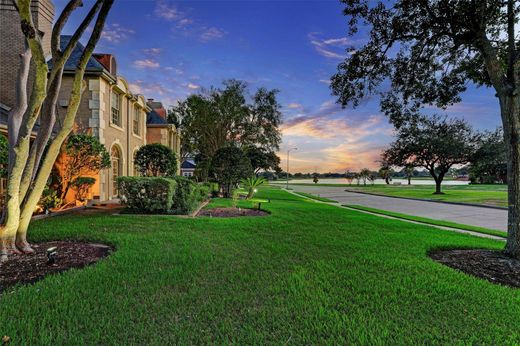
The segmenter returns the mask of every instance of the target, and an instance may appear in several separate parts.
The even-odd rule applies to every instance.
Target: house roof
[[[168,125],[167,121],[162,117],[154,110],[151,110],[147,115],[147,125]]]
[[[186,160],[181,164],[181,169],[195,169],[196,167],[196,166],[193,162]]]
[[[85,48],[80,42],[78,42],[72,52],[64,67],[64,70],[69,71],[74,71],[79,64],[80,60]],[[93,72],[103,72],[110,73],[93,55],[89,60],[86,67],[86,71]],[[72,37],[71,35],[62,35],[60,38],[60,49],[64,50]],[[49,67],[52,68],[51,62],[49,62]]]

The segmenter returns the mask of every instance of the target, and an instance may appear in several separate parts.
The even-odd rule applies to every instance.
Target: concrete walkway
[[[448,204],[424,201],[420,201],[363,194],[345,191],[346,187],[331,187],[316,185],[289,185],[294,191],[308,193],[337,201],[342,204],[349,205],[357,205],[405,214],[439,220],[451,221],[456,223],[506,231],[507,229],[507,210],[494,209],[488,208]]]

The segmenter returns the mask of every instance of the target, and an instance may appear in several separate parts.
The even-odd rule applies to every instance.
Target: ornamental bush
[[[175,153],[169,148],[161,144],[155,143],[152,144],[148,144],[140,148],[135,154],[134,163],[142,176],[172,176],[176,175],[177,169],[177,158]]]
[[[177,186],[173,200],[173,205],[172,212],[176,214],[188,214],[192,212],[199,206],[201,202],[208,198],[209,192],[209,188],[206,186],[197,184],[191,180],[184,177],[177,176],[175,179]]]
[[[148,214],[161,214],[170,213],[173,205],[173,200],[176,190],[177,182],[173,179],[158,177],[119,177],[117,181],[120,201],[124,204],[133,212]]]

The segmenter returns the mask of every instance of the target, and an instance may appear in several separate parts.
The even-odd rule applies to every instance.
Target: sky
[[[282,160],[282,168],[286,169],[287,148],[298,148],[290,152],[290,172],[342,172],[364,168],[377,169],[380,152],[392,141],[393,129],[379,109],[379,99],[374,96],[356,108],[341,108],[331,94],[328,82],[339,64],[346,56],[346,45],[362,45],[366,40],[366,33],[347,38],[347,18],[343,16],[341,3],[336,0],[306,1],[216,1],[116,0],[96,52],[114,54],[118,62],[118,73],[128,81],[133,92],[162,101],[165,106],[173,105],[190,95],[210,86],[220,86],[223,80],[233,78],[248,82],[252,93],[259,87],[279,90],[278,100],[282,106],[283,122],[281,129],[283,137],[279,155]],[[477,129],[495,129],[500,123],[498,104],[491,89],[470,87],[463,95],[463,102],[448,109],[448,115],[465,118]],[[85,0],[85,8],[78,10],[65,29],[64,34],[70,34],[92,4],[92,0]],[[57,14],[64,7],[65,0],[55,0]]]

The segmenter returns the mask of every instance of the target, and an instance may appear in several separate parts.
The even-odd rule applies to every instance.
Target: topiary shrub
[[[178,176],[175,179],[177,186],[173,200],[173,205],[172,212],[176,214],[188,214],[194,211],[200,204],[203,201],[208,198],[209,192],[209,188],[203,185],[199,185],[187,178]]]
[[[158,177],[119,177],[117,181],[118,186],[119,196],[121,203],[126,204],[131,211],[136,213],[153,214],[163,214],[171,212],[173,202],[177,187],[177,182],[173,179]]]
[[[176,175],[177,169],[177,158],[175,153],[169,148],[161,144],[154,143],[152,144],[148,144],[140,148],[136,153],[134,159],[134,163],[142,176],[172,176]]]

